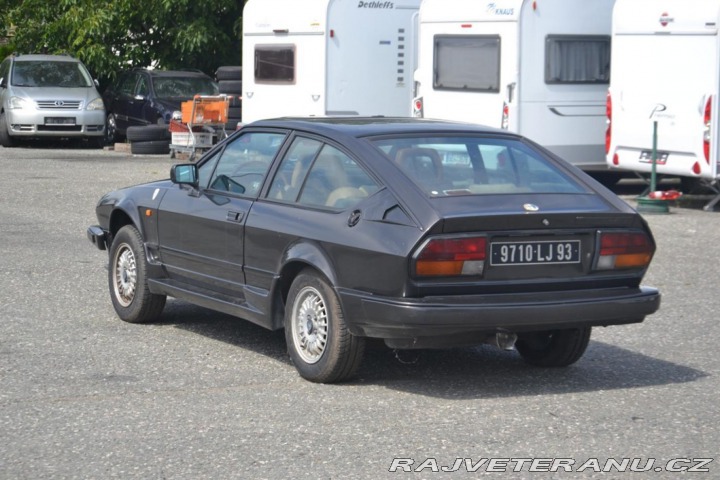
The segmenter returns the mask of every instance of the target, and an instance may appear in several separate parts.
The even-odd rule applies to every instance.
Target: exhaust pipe
[[[518,337],[517,338],[517,334],[510,332],[496,332],[495,334],[490,336],[486,339],[485,343],[492,345],[499,348],[503,350],[513,350]]]

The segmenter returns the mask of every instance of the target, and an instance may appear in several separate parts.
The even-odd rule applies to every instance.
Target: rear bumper
[[[413,299],[378,297],[344,289],[339,291],[350,331],[356,335],[389,339],[418,339],[434,337],[458,338],[458,345],[471,337],[494,333],[498,331],[515,332],[637,323],[659,309],[661,296],[658,290],[650,287],[642,287],[518,294],[433,297]]]

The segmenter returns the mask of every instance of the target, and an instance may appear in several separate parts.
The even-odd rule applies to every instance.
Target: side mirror
[[[100,88],[100,84],[98,80],[97,79],[93,79],[93,82],[96,88]]]
[[[190,164],[179,164],[171,166],[170,179],[172,183],[182,185],[188,185],[198,189],[199,183],[197,165],[192,163]]]
[[[1,88],[5,88],[6,86],[6,82],[4,77],[0,77],[0,86]]]

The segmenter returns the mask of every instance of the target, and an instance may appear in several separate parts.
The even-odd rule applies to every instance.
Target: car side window
[[[5,84],[9,83],[9,79],[10,61],[8,60],[4,60],[0,65],[0,80],[3,80],[4,84]]]
[[[121,82],[119,88],[119,92],[125,95],[132,96],[134,95],[135,88],[137,81],[137,74],[131,73],[124,78]]]
[[[269,197],[285,200],[293,201],[303,205],[336,209],[346,209],[352,207],[379,189],[379,185],[350,157],[335,147],[326,144],[318,149],[321,144],[314,140],[304,139],[305,143],[312,142],[314,149],[304,156],[294,154],[291,149],[279,169],[269,193]],[[301,144],[294,144],[293,147],[301,147]]]
[[[208,189],[218,191],[253,197],[257,195],[266,176],[273,158],[282,144],[285,135],[280,133],[256,132],[241,135],[228,144],[219,154],[216,167],[209,181]]]
[[[148,96],[149,90],[148,80],[146,76],[145,75],[141,75],[138,82],[136,90],[136,95],[140,95],[146,97]]]

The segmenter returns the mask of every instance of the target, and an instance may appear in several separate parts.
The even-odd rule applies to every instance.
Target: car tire
[[[117,121],[115,116],[113,113],[109,113],[106,120],[105,139],[105,143],[108,145],[113,145],[120,138],[119,134],[117,130]]]
[[[148,125],[146,126],[136,126],[128,127],[126,133],[127,139],[131,142],[140,142],[170,139],[170,134],[168,126],[164,125]]]
[[[344,380],[353,375],[361,363],[365,345],[365,339],[351,334],[348,330],[339,300],[332,286],[313,270],[304,270],[294,279],[288,294],[285,315],[285,334],[289,356],[301,376],[310,381],[320,383],[330,383]]]
[[[136,141],[130,143],[130,149],[132,154],[143,155],[164,155],[170,153],[170,144],[169,140],[152,140],[148,141]]]
[[[215,76],[218,81],[235,80],[242,80],[242,66],[220,66],[217,70]]]
[[[6,148],[10,148],[15,146],[15,142],[11,135],[10,135],[7,127],[7,123],[5,113],[0,113],[0,145]]]
[[[218,82],[218,86],[220,94],[234,94],[238,95],[242,94],[242,80],[224,80]]]
[[[108,276],[109,291],[115,311],[122,320],[131,323],[146,323],[157,319],[163,310],[167,296],[154,294],[149,291],[147,281],[147,263],[143,240],[137,229],[131,225],[127,225],[119,230],[113,239],[110,251],[110,266]]]
[[[532,365],[543,367],[563,367],[573,364],[582,357],[589,343],[592,327],[581,327],[580,328],[526,333],[520,335],[515,346],[517,350],[526,362]]]

